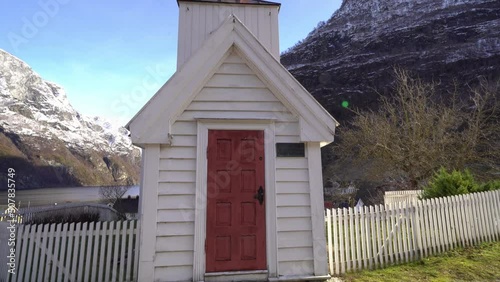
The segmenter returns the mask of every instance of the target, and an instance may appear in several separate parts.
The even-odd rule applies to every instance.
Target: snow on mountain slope
[[[341,122],[350,117],[350,111],[342,108],[341,104],[345,99],[355,108],[369,108],[375,106],[378,95],[375,90],[383,94],[389,92],[393,83],[393,67],[400,67],[425,80],[438,82],[443,94],[457,81],[460,89],[468,89],[477,83],[479,77],[494,79],[500,77],[500,1],[496,0],[344,0],[340,8],[330,19],[310,33],[308,37],[282,55],[281,61],[302,84]]]
[[[68,101],[65,91],[58,85],[44,80],[24,62],[0,49],[0,132],[3,136],[3,147],[0,137],[0,156],[2,167],[25,162],[27,168],[19,167],[20,171],[26,168],[29,175],[24,175],[22,186],[26,187],[78,185],[96,185],[135,184],[138,180],[138,164],[140,157],[140,151],[132,145],[127,130],[98,117],[87,117],[77,112]]]

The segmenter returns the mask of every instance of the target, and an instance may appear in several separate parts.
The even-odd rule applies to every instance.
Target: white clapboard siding
[[[276,177],[277,181],[286,181],[301,182],[305,182],[309,181],[309,176],[308,169],[287,169],[277,168],[276,173]]]
[[[251,88],[255,88],[259,89],[266,88],[265,84],[254,74],[220,74],[216,73],[207,83],[205,87],[222,88],[231,88],[229,89],[238,88],[244,88],[246,89]]]
[[[298,122],[294,121],[287,122],[285,121],[279,121],[281,122],[276,122],[275,127],[276,135],[279,136],[300,136],[300,127]]]
[[[282,206],[278,207],[277,212],[277,217],[280,218],[307,218],[311,216],[311,210],[309,205],[305,205],[301,206]]]
[[[196,130],[196,122],[191,119],[190,121],[177,121],[173,126],[172,144],[160,146],[159,166],[156,243],[155,248],[156,256],[154,268],[154,275],[160,280],[164,277],[176,280],[189,280],[192,276],[192,259],[194,247],[194,221],[196,178],[196,145],[197,141]],[[173,258],[178,255],[180,260],[174,262]],[[191,256],[190,260],[185,258]],[[166,274],[170,276],[162,276]]]
[[[310,198],[309,194],[278,194],[276,198],[277,206],[280,207],[306,207],[310,206]]]
[[[159,169],[163,171],[173,170],[178,171],[195,171],[196,167],[196,160],[192,159],[160,159],[160,162]],[[177,138],[179,136],[176,136],[176,140]],[[177,147],[179,146],[174,146]]]
[[[172,266],[192,266],[193,262],[193,252],[191,251],[178,251],[174,252],[157,252],[156,254],[158,263],[159,262],[165,262],[167,265]]]
[[[280,218],[277,222],[277,228],[278,232],[283,231],[295,232],[296,231],[308,231],[312,230],[312,226],[310,218]]]
[[[171,141],[171,146],[180,147],[196,147],[197,140],[196,135],[175,135],[175,138],[172,138]],[[160,164],[160,168],[164,165],[169,165],[168,163],[166,164]]]
[[[233,52],[229,56],[226,60],[209,80],[205,86],[196,96],[181,115],[178,117],[178,121],[188,122],[200,118],[252,119],[270,119],[282,122],[288,122],[288,136],[298,135],[298,126],[297,117],[292,114],[274,95],[259,78],[243,61],[240,57]],[[182,143],[181,146],[188,146]]]
[[[279,275],[314,274],[312,231],[309,179],[308,162],[307,158],[276,158],[276,182],[277,224],[278,236],[277,234],[278,252],[278,271]],[[276,138],[277,142],[298,142],[299,136],[299,128],[297,122],[278,122],[275,127],[276,131]]]
[[[192,280],[193,273],[193,269],[192,266],[170,266],[168,267],[156,267],[155,270],[155,277],[159,277],[157,281],[163,281],[160,279],[167,277],[175,281],[188,281]]]
[[[280,232],[279,237],[280,235],[280,239],[278,243],[278,248],[283,248],[308,247],[312,247],[312,243],[309,239],[311,235],[311,231],[299,231],[295,232]]]
[[[195,183],[193,182],[186,182],[184,183],[159,183],[158,188],[158,195],[195,195]]]
[[[235,88],[230,90],[217,88],[205,88],[192,100],[195,102],[221,102],[225,101],[244,102],[280,102],[267,88],[257,89]],[[230,66],[239,65],[243,66],[251,71],[245,64],[228,64],[226,63],[221,66],[222,69],[225,66],[232,65]]]
[[[397,201],[384,205],[372,206],[360,208],[348,208],[327,210],[325,218],[327,229],[329,270],[331,275],[338,275],[353,270],[380,268],[388,265],[412,261],[428,256],[444,252],[456,247],[472,245],[500,239],[500,230],[498,222],[500,222],[500,190],[486,192],[416,201]]]
[[[312,276],[314,272],[313,260],[303,260],[301,261],[280,261],[278,265],[278,270],[280,274],[280,275],[287,276],[291,276],[308,274]]]
[[[194,235],[194,222],[167,222],[165,223],[158,223],[157,228],[157,235],[160,236],[192,236],[193,233]]]
[[[190,209],[194,209],[195,207],[195,196],[193,195],[168,195],[164,196],[159,196],[158,199],[158,206],[160,206],[162,210],[169,210]]]
[[[291,248],[279,248],[278,251],[278,258],[279,256],[281,262],[289,261],[301,261],[312,260],[313,258],[313,251],[312,247],[295,247]]]
[[[284,181],[282,180],[276,183],[276,190],[277,194],[307,194],[310,192],[309,189],[309,182],[307,181]]]
[[[197,125],[195,121],[189,120],[191,121],[179,121],[175,122],[172,126],[172,134],[174,137],[180,135],[192,135],[196,136],[197,130]]]
[[[174,210],[160,209],[162,210],[158,210],[157,218],[157,222],[160,223],[166,223],[175,222],[179,223],[186,222],[194,222],[194,218],[195,214],[194,209],[180,209]]]
[[[195,159],[196,157],[196,147],[180,146],[166,146],[162,145],[160,148],[160,158],[163,159]]]
[[[100,281],[136,281],[138,267],[136,239],[137,229],[137,221],[121,221],[117,222],[98,222],[70,224],[21,225],[18,229],[16,242],[17,268],[15,276],[10,276],[8,281],[81,281],[85,282]]]
[[[190,251],[194,251],[194,236],[190,235],[185,236],[158,236],[156,243],[156,252],[169,252]]]
[[[201,118],[228,119],[273,119],[277,142],[300,142],[300,126],[297,116],[288,110],[265,85],[240,56],[233,52],[224,61],[193,100],[180,115],[172,127],[171,145],[161,145],[159,160],[159,174],[157,220],[155,271],[155,277],[169,274],[177,280],[192,279],[192,253],[194,249],[194,227],[196,178],[197,128],[197,120]],[[276,181],[278,268],[279,275],[287,275],[293,273],[313,273],[311,206],[309,182],[308,158],[276,158]],[[296,248],[298,253],[291,256],[287,254]],[[293,267],[303,267],[304,271]]]
[[[278,60],[279,57],[278,22],[278,10],[276,6],[272,7],[262,5],[258,6],[246,5],[218,5],[198,3],[180,3],[179,28],[178,69],[200,48],[203,43],[221,24],[229,15],[234,14],[259,40]]]
[[[196,174],[195,171],[180,171],[172,170],[166,171],[160,170],[159,175],[159,182],[167,182],[182,183],[192,183],[195,178],[196,178]]]

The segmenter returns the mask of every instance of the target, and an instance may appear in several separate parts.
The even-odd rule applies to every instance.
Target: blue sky
[[[97,115],[123,123],[127,122],[168,79],[175,72],[177,48],[178,8],[175,0],[87,0],[83,1],[71,0],[50,0],[12,1],[0,1],[0,48],[18,57],[27,63],[45,79],[57,83],[65,88],[70,101],[75,109],[84,114],[93,116]],[[281,0],[282,6],[280,12],[280,49],[284,51],[306,36],[320,21],[326,21],[341,4],[341,0]]]

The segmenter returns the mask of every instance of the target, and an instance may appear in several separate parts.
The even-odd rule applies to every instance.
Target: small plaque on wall
[[[277,143],[276,146],[277,157],[305,157],[305,144],[303,143]]]

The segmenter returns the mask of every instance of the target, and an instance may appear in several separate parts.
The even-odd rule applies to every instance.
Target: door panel
[[[256,196],[260,187],[264,188],[264,136],[263,131],[241,131],[209,130],[208,159],[207,224],[206,253],[206,266],[207,272],[254,270],[267,270],[266,257],[265,201],[261,204]]]

